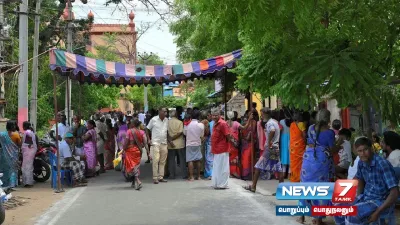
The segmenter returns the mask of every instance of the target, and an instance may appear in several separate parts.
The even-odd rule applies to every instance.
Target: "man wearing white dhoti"
[[[217,109],[212,109],[212,117],[214,124],[211,139],[211,150],[214,155],[213,167],[212,176],[212,187],[216,189],[224,189],[228,188],[228,181],[230,173],[229,164],[229,147],[228,142],[231,137],[228,125],[220,116],[220,111]]]

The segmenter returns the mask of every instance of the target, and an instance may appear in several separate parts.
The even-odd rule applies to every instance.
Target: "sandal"
[[[135,189],[138,190],[140,190],[142,187],[142,183],[138,183],[140,184],[136,185]]]
[[[131,187],[134,188],[136,188],[136,182],[134,181],[131,182]]]
[[[254,193],[256,192],[256,189],[254,189],[253,190],[252,185],[246,185],[248,186],[243,186],[244,189]]]
[[[305,218],[303,217],[299,217],[301,218],[296,219],[296,223],[297,222],[301,224],[305,224]]]
[[[316,224],[314,225],[318,224],[318,219],[313,219],[312,222],[312,224]],[[325,225],[326,223],[322,221],[321,220],[320,224]]]
[[[87,185],[88,184],[81,183],[77,183],[73,185],[75,186],[73,187],[86,187]]]

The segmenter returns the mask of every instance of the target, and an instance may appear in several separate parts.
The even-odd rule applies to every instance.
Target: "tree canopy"
[[[179,56],[183,59],[196,59],[213,54],[219,54],[243,47],[244,55],[235,71],[240,78],[236,83],[238,88],[245,90],[251,85],[255,91],[260,92],[263,96],[278,95],[284,104],[301,108],[306,108],[317,103],[322,97],[336,98],[340,106],[371,102],[376,106],[381,106],[385,117],[398,121],[399,98],[397,89],[389,85],[391,81],[399,79],[399,46],[400,20],[397,16],[400,12],[400,5],[395,2],[387,0],[381,1],[291,1],[255,0],[245,1],[229,0],[225,1],[211,0],[176,0],[178,20],[171,25],[171,30],[177,37],[176,42],[179,48]]]

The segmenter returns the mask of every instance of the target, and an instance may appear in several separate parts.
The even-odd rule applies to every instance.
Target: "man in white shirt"
[[[186,137],[186,162],[188,163],[189,173],[189,182],[194,180],[193,172],[194,168],[194,164],[196,164],[197,172],[196,180],[200,180],[201,163],[202,155],[201,150],[201,146],[204,135],[204,124],[198,121],[200,114],[200,110],[194,110],[192,113],[192,120],[188,125],[184,127],[184,134]]]
[[[60,142],[59,146],[60,160],[60,165],[62,169],[67,170],[73,170],[74,186],[85,186],[86,181],[84,177],[84,169],[80,162],[73,157],[71,148],[70,147],[74,142],[74,138],[73,134],[69,132],[65,134],[64,138],[65,139]]]
[[[139,122],[140,121],[143,123],[141,124],[145,124],[145,118],[146,116],[142,110],[138,115]]]
[[[160,182],[168,182],[164,178],[165,166],[167,158],[168,152],[168,146],[167,148],[168,140],[167,134],[168,128],[168,120],[166,117],[167,112],[166,108],[162,107],[158,111],[158,116],[153,117],[149,122],[146,132],[149,143],[153,152],[153,160],[152,164],[153,174],[153,183],[157,184]],[[151,140],[150,138],[149,131],[151,131]]]
[[[351,131],[346,128],[342,128],[338,133],[339,136],[338,139],[339,142],[343,141],[343,144],[341,145],[342,149],[340,149],[338,153],[339,157],[339,161],[338,165],[335,166],[335,173],[338,178],[342,179],[346,179],[346,172],[348,172],[348,170],[353,161],[352,158],[352,153],[350,139],[351,141]]]
[[[392,131],[387,131],[383,133],[384,138],[382,142],[382,148],[383,150],[386,154],[388,156],[387,159],[391,164],[394,167],[400,167],[400,135]]]
[[[63,140],[64,137],[66,133],[70,131],[70,129],[66,124],[66,118],[61,112],[57,113],[57,117],[58,135],[58,139],[59,141]],[[56,139],[55,134],[56,136],[56,124],[54,124],[50,132],[50,137],[55,140]]]

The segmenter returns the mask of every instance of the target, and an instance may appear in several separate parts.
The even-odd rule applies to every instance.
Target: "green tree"
[[[176,0],[184,15],[170,28],[177,36],[177,43],[182,52],[190,42],[190,57],[204,52],[204,47],[196,45],[196,32],[190,33],[189,29],[197,30],[207,24],[204,33],[211,36],[206,47],[216,45],[243,48],[244,55],[235,72],[240,76],[236,86],[245,91],[250,85],[264,96],[277,95],[288,105],[304,108],[314,105],[323,97],[330,97],[338,100],[340,106],[363,103],[366,107],[370,102],[383,111],[385,117],[398,122],[399,97],[397,89],[387,85],[399,78],[399,49],[400,20],[396,16],[400,11],[400,5],[388,0],[380,1],[285,1],[261,0],[243,1],[229,0],[225,1],[211,0]],[[213,34],[218,34],[219,39],[213,39]],[[231,41],[236,37],[239,42]]]
[[[156,84],[155,86],[149,85],[147,86],[148,100],[149,108],[157,108],[163,104],[163,96],[162,89],[161,85]],[[126,96],[128,100],[134,104],[135,109],[140,109],[144,107],[144,86],[135,86],[130,88]],[[146,65],[163,65],[164,63],[159,56],[155,54],[151,54],[144,52],[145,53],[140,53],[138,58],[139,60],[139,64]]]
[[[193,91],[189,93],[190,101],[193,105],[194,107],[203,108],[207,107],[209,104],[214,103],[216,99],[211,99],[207,97],[209,94],[214,92],[214,82],[213,82],[209,80],[195,80],[193,86],[194,90]]]

